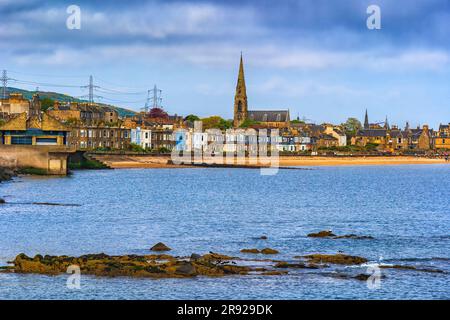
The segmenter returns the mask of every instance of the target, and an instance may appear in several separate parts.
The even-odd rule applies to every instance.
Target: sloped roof
[[[372,137],[385,137],[387,134],[387,130],[385,129],[362,129],[357,132],[357,136]]]
[[[254,110],[252,111],[248,111],[248,118],[254,121],[261,122],[285,122],[289,121],[289,111],[287,110],[274,110],[270,111],[258,110]]]
[[[2,126],[0,128],[1,131],[8,131],[6,130],[15,131],[25,131],[28,129],[39,129],[43,131],[70,131],[70,129],[66,126],[54,118],[50,116],[46,113],[42,113],[42,117],[40,118],[36,116],[30,117],[27,116],[27,113],[21,113],[7,122]]]

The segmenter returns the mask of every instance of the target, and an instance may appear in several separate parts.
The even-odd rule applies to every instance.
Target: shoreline
[[[408,156],[380,156],[373,157],[369,156],[351,157],[298,156],[279,156],[279,167],[302,167],[325,166],[375,166],[398,165],[413,165],[436,164],[444,164],[449,163],[442,159],[436,159]],[[168,168],[203,168],[209,166],[214,167],[214,158],[203,158],[203,165],[198,164],[194,165],[184,164],[180,165],[170,164],[170,156],[122,155],[103,155],[95,154],[96,159],[106,164],[110,167],[114,169],[149,168],[157,168],[161,169]],[[224,164],[218,166],[218,167],[237,168],[253,167],[258,166],[263,167],[271,163],[268,157],[269,162],[255,163],[249,163],[248,157],[244,163],[236,163],[236,158],[231,162],[224,160]]]

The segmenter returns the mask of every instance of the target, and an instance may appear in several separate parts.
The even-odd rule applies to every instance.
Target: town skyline
[[[292,118],[305,117],[317,122],[342,123],[350,116],[362,120],[366,108],[374,122],[384,121],[386,114],[391,123],[403,126],[407,120],[412,127],[426,123],[436,128],[442,120],[450,118],[449,95],[450,63],[448,41],[448,24],[449,4],[444,1],[417,1],[405,11],[405,1],[377,1],[382,13],[382,30],[368,30],[366,26],[366,8],[372,1],[349,1],[345,4],[331,4],[324,1],[294,3],[290,2],[277,6],[283,15],[273,15],[275,3],[266,2],[259,6],[251,2],[188,1],[181,4],[173,1],[129,2],[124,6],[107,2],[81,1],[81,30],[67,30],[66,25],[66,5],[55,2],[37,5],[36,1],[3,1],[0,5],[5,26],[2,30],[1,69],[7,69],[10,77],[29,83],[19,87],[33,91],[37,85],[43,91],[55,91],[77,96],[87,94],[78,87],[87,84],[91,73],[95,82],[113,89],[130,93],[151,89],[155,83],[163,90],[164,105],[169,112],[186,115],[197,114],[202,117],[216,114],[228,119],[232,118],[233,99],[240,51],[245,57],[249,109],[289,109]],[[102,102],[138,110],[144,106],[146,95],[109,93]],[[155,12],[160,12],[158,19],[145,19]],[[35,83],[70,85],[65,88]],[[14,43],[14,49],[6,43]]]

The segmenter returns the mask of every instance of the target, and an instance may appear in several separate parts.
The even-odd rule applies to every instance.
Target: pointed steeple
[[[368,116],[368,112],[366,108],[365,116],[364,127],[364,129],[369,129],[370,127]]]
[[[244,68],[242,52],[241,51],[240,64],[238,78],[236,89],[236,95],[240,94],[241,95],[246,96],[246,86],[245,81]]]
[[[389,121],[388,123],[388,118],[386,115],[385,123],[384,128],[385,126],[385,129],[389,130],[390,128]]]
[[[236,89],[234,105],[234,127],[238,127],[246,120],[247,116],[248,109],[246,89],[243,60],[242,53],[241,51],[240,64]]]

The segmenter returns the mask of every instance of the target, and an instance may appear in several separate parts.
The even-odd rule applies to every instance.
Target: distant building
[[[434,147],[437,149],[445,149],[449,150],[450,148],[450,123],[446,125],[440,125],[438,130],[435,135],[434,140]]]
[[[41,145],[62,146],[66,145],[67,134],[71,129],[46,113],[41,112],[40,100],[38,95],[34,95],[33,99],[27,112],[17,114],[2,126],[0,126],[0,132],[2,133],[1,142],[5,145]]]
[[[234,109],[234,122],[233,120],[234,127],[239,127],[247,120],[255,121],[268,128],[287,128],[290,124],[290,119],[289,110],[270,110],[272,111],[257,110],[249,111],[246,90],[243,61],[242,55],[241,54],[240,64],[235,96]]]
[[[55,102],[54,106],[48,109],[49,114],[61,121],[75,124],[94,125],[116,125],[119,119],[118,112],[112,108],[95,104],[74,102],[63,104]]]
[[[30,102],[27,98],[26,100],[21,93],[11,93],[7,99],[0,99],[0,118],[7,119],[11,116],[18,114],[25,113],[29,113]]]

